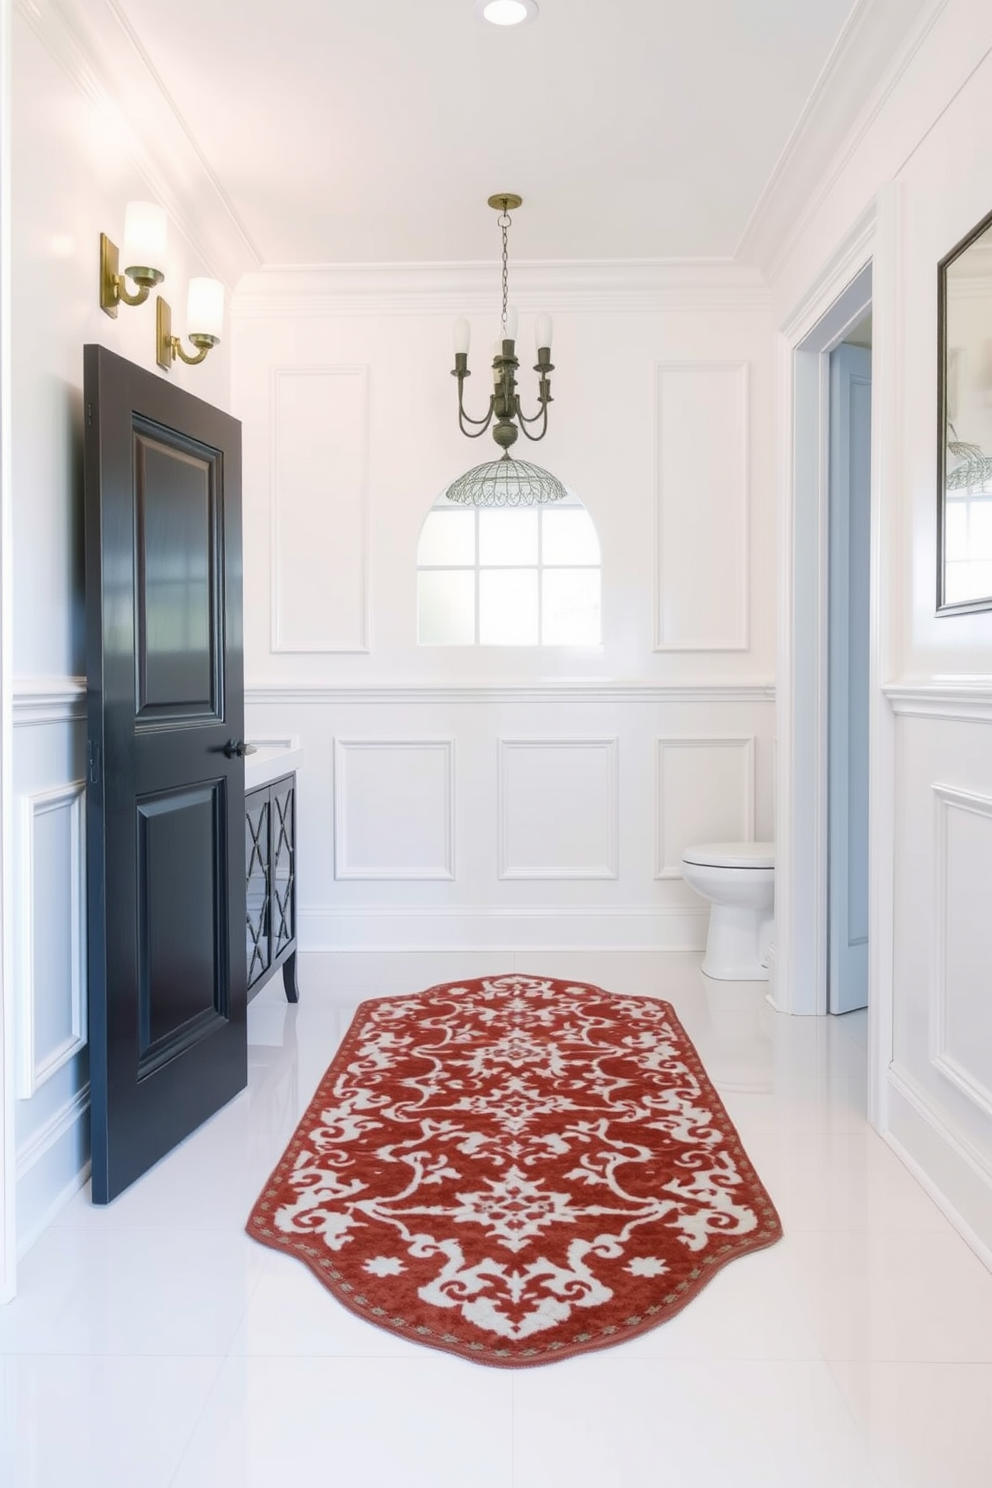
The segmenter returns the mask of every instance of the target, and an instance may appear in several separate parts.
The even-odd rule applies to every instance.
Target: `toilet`
[[[682,860],[684,881],[711,904],[706,950],[701,970],[708,976],[720,980],[750,981],[769,980],[768,962],[774,923],[774,844],[768,841],[698,844],[685,849]]]

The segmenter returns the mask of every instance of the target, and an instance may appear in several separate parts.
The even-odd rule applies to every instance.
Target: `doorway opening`
[[[791,458],[783,519],[790,549],[783,555],[789,574],[786,612],[782,618],[780,737],[781,804],[776,895],[778,932],[787,989],[783,1008],[794,1013],[824,1015],[831,1009],[830,972],[838,967],[842,934],[838,912],[843,909],[865,947],[859,953],[867,965],[867,875],[868,687],[871,653],[868,618],[871,612],[870,443],[870,391],[842,365],[865,349],[848,347],[834,356],[850,337],[863,340],[872,305],[872,264],[864,263],[818,312],[807,310],[785,346],[792,397],[790,428]],[[843,620],[843,600],[830,594],[831,569],[839,576],[841,565],[829,562],[832,506],[848,557],[848,584],[853,553],[855,583],[863,602],[864,618],[846,623],[863,647],[854,666],[838,667],[831,698],[831,653],[837,662],[844,654],[851,635],[835,637],[831,648],[831,616]],[[856,469],[860,490],[856,541],[839,518],[842,508],[839,495],[831,503],[831,474],[851,480],[851,425],[858,426]],[[852,670],[864,702],[862,727],[853,749],[849,724]],[[842,857],[847,852],[859,853],[866,867],[852,905]],[[847,780],[831,782],[831,763],[847,766]],[[844,846],[840,823],[846,823],[850,842]],[[854,802],[843,797],[854,781]],[[837,735],[831,751],[831,720]],[[831,865],[837,882],[831,895]]]
[[[827,718],[827,973],[828,1011],[835,1016],[867,1008],[869,980],[869,786],[871,463],[871,311],[830,351],[827,546],[828,635]]]

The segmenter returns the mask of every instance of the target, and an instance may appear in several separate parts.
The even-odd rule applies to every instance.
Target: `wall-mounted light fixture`
[[[119,304],[138,305],[146,301],[152,288],[165,279],[163,266],[166,261],[167,225],[165,210],[154,203],[134,201],[128,203],[125,210],[123,245],[121,251],[106,234],[100,234],[100,306],[110,317],[117,318]],[[135,293],[127,289],[126,279],[134,281],[139,287]],[[120,272],[120,258],[126,265]]]
[[[223,326],[224,302],[224,286],[220,281],[196,276],[189,280],[187,314],[188,339],[197,349],[194,354],[188,353],[182,345],[180,338],[172,334],[171,308],[161,296],[157,297],[156,359],[162,370],[169,371],[177,357],[188,365],[196,365],[203,361],[212,347],[219,343]]]

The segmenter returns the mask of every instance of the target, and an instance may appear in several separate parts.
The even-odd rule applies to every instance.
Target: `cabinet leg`
[[[297,961],[295,950],[283,964],[282,970],[285,992],[287,1001],[296,1004],[299,1000],[299,992],[297,980],[296,959]]]

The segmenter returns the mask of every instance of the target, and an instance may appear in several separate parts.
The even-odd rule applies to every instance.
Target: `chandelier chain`
[[[509,213],[504,210],[498,221],[502,231],[502,339],[506,340],[506,332],[508,301],[508,229],[512,221]]]

